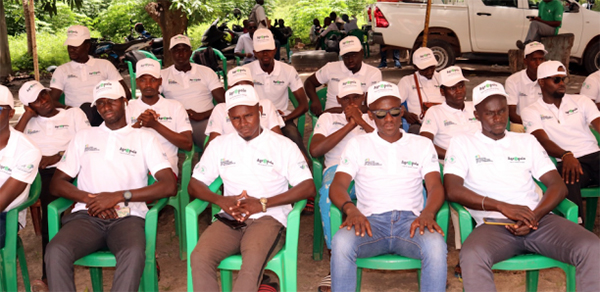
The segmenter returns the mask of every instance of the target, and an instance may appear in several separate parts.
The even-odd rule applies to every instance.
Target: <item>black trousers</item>
[[[579,176],[579,181],[572,184],[566,183],[568,191],[567,198],[576,204],[579,209],[579,215],[583,220],[585,217],[583,211],[583,206],[581,194],[581,188],[600,185],[600,151],[593,153],[577,158],[580,163],[584,173]],[[562,161],[557,164],[557,171],[562,174]]]

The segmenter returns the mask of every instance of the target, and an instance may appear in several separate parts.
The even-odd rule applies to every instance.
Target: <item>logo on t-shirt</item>
[[[452,121],[446,120],[443,121],[445,127],[455,125],[457,124]]]
[[[74,78],[78,78],[76,75],[72,74],[68,74],[67,77],[67,79]]]
[[[98,152],[101,150],[97,148],[88,144],[86,144],[84,148],[84,152]]]
[[[37,130],[28,129],[26,133],[26,134],[30,135],[35,134],[40,132],[41,131]]]
[[[475,158],[475,160],[477,164],[480,163],[491,163],[494,162],[490,159],[489,158],[478,155],[476,155]]]
[[[382,166],[382,164],[378,162],[372,160],[368,158],[366,160],[365,158],[364,166]]]
[[[263,84],[264,83],[255,80],[254,83],[255,87],[257,85],[262,86]]]
[[[418,168],[419,166],[419,164],[417,162],[401,160],[401,164],[405,167],[414,168]]]
[[[34,167],[34,165],[32,164],[22,164],[17,166],[17,169],[23,172],[30,173],[33,171]]]
[[[63,124],[65,125],[55,125],[55,129],[68,129],[69,127],[69,125],[67,124]]]
[[[201,80],[201,78],[190,78],[189,81],[192,82],[200,82]]]
[[[331,78],[331,81],[339,82],[341,80],[338,78]]]
[[[273,84],[276,85],[283,85],[286,83],[283,81],[277,80],[273,80]]]
[[[224,166],[235,165],[236,163],[234,162],[223,158],[223,159],[220,160],[220,166]]]
[[[12,169],[10,167],[3,165],[0,164],[0,171],[1,171],[10,175],[12,173]]]
[[[158,117],[158,120],[162,122],[167,122],[172,121],[172,117]]]
[[[119,149],[120,153],[126,155],[131,156],[135,156],[137,153],[137,151],[132,149],[120,147]]]
[[[524,163],[526,159],[525,157],[508,157],[508,161],[512,163]]]
[[[260,158],[256,160],[258,165],[262,166],[266,166],[271,167],[275,164],[273,162],[267,159],[260,159]]]
[[[450,163],[452,164],[456,162],[456,160],[455,156],[451,155],[453,156],[447,157],[446,156],[444,160],[445,162],[446,163]]]
[[[168,84],[178,84],[178,82],[174,80],[170,79],[168,79]]]
[[[333,123],[332,125],[334,126],[338,125],[336,126],[341,126],[342,127],[346,125],[340,122],[336,122],[338,121],[334,122]]]
[[[97,75],[101,73],[100,71],[92,71],[94,72],[89,72],[89,75],[92,76]]]
[[[474,118],[469,118],[468,121],[471,122],[476,122],[477,120],[477,118],[473,117]]]
[[[553,117],[551,116],[547,116],[542,114],[541,113],[540,118],[542,121],[547,120],[553,119]]]
[[[570,115],[574,114],[578,112],[578,108],[572,108],[574,109],[570,109],[566,111],[565,110],[565,114]]]
[[[299,168],[303,170],[308,168],[308,166],[306,162],[305,161],[302,161],[297,163],[299,167]]]

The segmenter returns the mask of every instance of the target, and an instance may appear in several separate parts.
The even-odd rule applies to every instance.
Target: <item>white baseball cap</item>
[[[253,86],[247,85],[241,85],[228,89],[225,95],[226,110],[229,110],[234,107],[241,105],[252,106],[256,105],[259,101],[258,97],[255,90]]]
[[[545,50],[545,46],[542,43],[535,41],[528,43],[525,47],[524,52],[524,56],[526,56],[536,51],[543,51],[545,56],[548,52]]]
[[[161,70],[160,63],[157,61],[151,58],[145,58],[140,60],[139,60],[136,65],[136,77],[138,78],[146,74],[153,76],[155,78],[161,78]]]
[[[228,71],[227,78],[229,85],[232,86],[241,81],[246,81],[253,82],[253,79],[251,73],[249,69],[242,66],[239,66]]]
[[[487,80],[482,83],[474,87],[473,92],[473,105],[476,106],[488,97],[495,95],[500,95],[504,96],[508,98],[508,94],[505,91],[503,85],[497,82]]]
[[[35,81],[29,81],[23,84],[19,90],[19,98],[23,105],[25,106],[29,106],[29,104],[34,102],[38,99],[40,92],[47,89],[39,82],[34,80]]]
[[[338,84],[338,95],[336,95],[340,98],[347,96],[351,94],[364,94],[363,90],[362,89],[360,80],[353,78],[345,78],[347,79],[342,79]]]
[[[417,68],[422,70],[428,68],[432,66],[437,66],[438,63],[434,55],[432,50],[426,47],[421,47],[416,50],[413,54],[413,60],[412,58],[413,63]]]
[[[367,106],[368,106],[379,99],[386,96],[392,96],[396,97],[400,100],[400,96],[398,86],[394,84],[385,81],[381,81],[373,85],[368,88],[367,99]]]
[[[2,106],[7,105],[11,107],[11,109],[14,109],[14,99],[12,94],[8,88],[6,86],[0,85],[0,106]]]
[[[537,71],[537,76],[538,80],[541,79],[553,76],[567,76],[566,68],[565,67],[561,62],[553,60],[549,60],[549,61],[544,62],[539,65]],[[563,71],[558,71],[559,67],[563,69]]]
[[[253,45],[254,51],[258,52],[266,50],[272,50],[276,49],[275,42],[272,32],[268,29],[262,28],[255,30],[253,37]]]
[[[347,37],[341,40],[339,45],[340,49],[340,56],[342,56],[350,52],[360,52],[362,49],[362,45],[359,39],[355,36],[347,36]]]
[[[174,36],[170,39],[170,43],[169,50],[179,44],[184,44],[190,47],[191,49],[191,45],[189,37],[186,36],[181,34],[177,34],[179,35]]]
[[[462,81],[470,81],[463,76],[461,68],[457,66],[452,66],[441,70],[439,73],[440,73],[441,85],[443,85],[447,87],[451,87]]]
[[[65,42],[64,41],[64,45],[77,47],[83,44],[84,41],[90,39],[90,32],[88,28],[84,26],[78,25],[72,25],[74,26],[70,26],[67,30],[67,38]]]
[[[122,86],[118,80],[103,80],[97,84],[94,88],[93,97],[93,101],[92,105],[95,105],[97,100],[102,98],[106,98],[115,100],[125,96],[125,92]]]

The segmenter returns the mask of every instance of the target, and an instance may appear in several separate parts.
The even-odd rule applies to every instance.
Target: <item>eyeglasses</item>
[[[555,77],[551,77],[545,78],[551,80],[555,83],[553,84],[559,84],[562,80],[562,82],[567,83],[568,81],[568,77],[566,76],[557,76]]]
[[[400,107],[395,107],[388,110],[373,110],[371,111],[373,114],[377,119],[382,119],[386,117],[388,113],[393,117],[397,117],[401,114],[402,110]]]

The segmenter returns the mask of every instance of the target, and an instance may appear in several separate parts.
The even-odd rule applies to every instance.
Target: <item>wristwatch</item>
[[[123,193],[123,196],[125,200],[124,204],[126,208],[128,205],[128,204],[132,197],[132,195],[131,191],[128,190]]]
[[[262,206],[263,212],[266,212],[267,206],[267,202],[268,202],[267,198],[263,197],[261,199],[260,197],[260,202]]]

